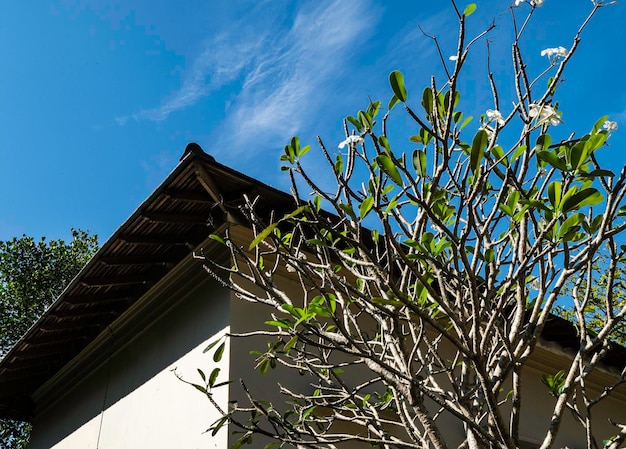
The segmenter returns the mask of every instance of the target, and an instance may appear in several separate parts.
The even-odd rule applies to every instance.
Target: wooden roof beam
[[[194,163],[195,175],[199,182],[205,190],[222,211],[225,214],[227,214],[227,210],[222,203],[221,193],[217,186],[211,177],[199,162]]]
[[[14,371],[18,371],[40,367],[53,365],[63,361],[67,357],[63,357],[56,353],[51,353],[47,355],[47,356],[29,359],[19,359],[19,360],[14,357],[12,357],[9,363],[5,367],[9,372]]]
[[[125,291],[116,291],[110,293],[86,295],[72,296],[64,298],[64,302],[73,305],[79,305],[96,303],[100,304],[105,303],[123,301],[131,302],[137,299],[141,295],[134,291],[129,292]]]
[[[123,276],[95,277],[83,277],[80,281],[83,286],[90,287],[105,287],[138,284],[143,284],[141,285],[150,284],[160,278],[163,273],[156,274],[154,273],[140,273],[138,274]]]
[[[111,266],[135,266],[139,265],[160,266],[166,266],[173,263],[171,259],[164,256],[129,256],[122,255],[118,256],[105,256],[98,259],[98,262],[104,265]]]
[[[83,329],[91,327],[104,327],[112,320],[106,319],[106,317],[99,315],[100,316],[91,317],[87,319],[82,318],[80,319],[64,319],[57,321],[50,320],[43,323],[38,326],[38,329],[43,332],[52,332],[72,330],[79,329]],[[113,313],[109,316],[114,317]]]
[[[185,237],[178,234],[164,234],[140,235],[129,234],[125,235],[122,235],[118,238],[128,244],[164,245],[171,246],[191,246],[191,243]]]
[[[185,191],[167,190],[163,193],[168,197],[175,200],[179,200],[188,202],[207,203],[214,203],[214,201],[207,193],[203,193],[191,191]]]
[[[200,216],[196,214],[170,213],[151,212],[147,211],[140,214],[145,218],[153,222],[165,223],[180,224],[207,224],[210,220],[209,216]]]
[[[95,306],[89,307],[75,307],[52,311],[49,315],[54,318],[60,319],[76,317],[97,316],[103,316],[115,314],[119,314],[121,309],[120,304],[116,307],[109,304],[96,304]]]
[[[58,343],[69,342],[67,341],[79,342],[85,339],[89,336],[87,330],[89,329],[80,329],[77,330],[55,334],[51,334],[45,333],[44,335],[27,339],[24,343],[31,346],[46,346]]]
[[[53,345],[30,347],[26,350],[22,350],[14,354],[13,357],[17,359],[24,360],[33,358],[37,358],[55,353],[74,353],[74,345],[69,342],[63,342],[66,344],[58,343]]]

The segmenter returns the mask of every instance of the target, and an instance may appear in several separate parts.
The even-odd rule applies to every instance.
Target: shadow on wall
[[[198,375],[196,369],[212,361],[202,351],[213,336],[223,332],[229,323],[229,292],[203,274],[205,278],[188,294],[179,294],[178,298],[163,294],[157,300],[171,301],[173,306],[160,316],[110,359],[101,365],[60,400],[35,418],[34,429],[29,449],[49,448],[61,442],[60,447],[73,447],[79,440],[82,447],[97,447],[98,441],[107,438],[106,447],[133,447],[130,442],[142,434],[155,435],[168,431],[159,423],[168,422],[172,434],[178,425],[187,425],[187,432],[203,433],[210,424],[210,417],[203,416],[204,428],[192,429],[185,417],[190,414],[190,400],[200,404],[199,412],[207,401],[201,394],[179,380],[173,372],[174,367],[184,376],[196,382]],[[123,446],[111,445],[116,439]]]

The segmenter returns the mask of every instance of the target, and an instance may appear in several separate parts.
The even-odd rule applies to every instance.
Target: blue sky
[[[215,0],[174,2],[166,0],[40,0],[36,2],[7,2],[0,17],[0,56],[3,62],[0,80],[0,241],[20,234],[67,238],[71,227],[89,229],[104,241],[174,168],[187,143],[194,140],[219,161],[279,188],[287,188],[287,180],[279,170],[279,154],[293,134],[310,144],[318,134],[333,148],[342,139],[341,118],[366,107],[369,96],[386,104],[390,96],[386,75],[393,69],[403,70],[415,104],[431,74],[441,75],[442,65],[431,42],[416,27],[437,35],[446,54],[454,53],[456,25],[448,1],[302,0]],[[567,74],[559,96],[564,121],[560,133],[585,132],[599,116],[607,114],[622,127],[611,138],[606,160],[618,171],[626,161],[626,89],[623,82],[626,5],[620,4],[602,9],[584,34],[579,53]],[[523,43],[530,73],[540,73],[549,63],[538,54],[545,47],[570,47],[576,28],[592,7],[590,0],[544,0]],[[493,33],[492,61],[496,78],[506,96],[510,74],[510,14],[507,0],[478,0],[478,9],[470,18],[470,32],[475,34],[495,18],[498,27]],[[460,86],[467,115],[477,117],[492,106],[485,82],[485,44],[480,42]],[[531,8],[523,4],[515,13],[524,15]],[[402,118],[393,126],[402,127]]]

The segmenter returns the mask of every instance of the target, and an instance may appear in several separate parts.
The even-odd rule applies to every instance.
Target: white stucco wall
[[[190,448],[226,448],[227,433],[223,432],[214,437],[204,432],[219,416],[208,401],[199,391],[175,378],[174,369],[190,381],[202,383],[196,368],[202,368],[208,375],[214,362],[202,352],[216,335],[223,334],[227,329],[229,317],[229,292],[211,282],[206,280],[118,352],[70,390],[58,401],[37,412],[29,449],[53,448],[58,449]],[[225,406],[227,402],[227,388],[221,388],[215,397],[219,403]],[[221,365],[223,378],[228,377],[228,348]]]

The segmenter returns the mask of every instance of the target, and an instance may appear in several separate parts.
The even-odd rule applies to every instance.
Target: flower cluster
[[[567,49],[561,46],[554,48],[547,48],[541,51],[541,56],[547,56],[551,63],[554,63],[561,59],[566,57],[568,53]]]
[[[505,121],[500,111],[496,110],[487,110],[486,112],[486,116],[489,122],[495,121],[499,126],[503,126],[505,123]]]
[[[607,120],[603,123],[602,127],[609,132],[610,132],[614,131],[618,129],[618,126],[616,122],[615,121],[611,121]]]
[[[350,135],[352,136],[348,136],[345,140],[340,143],[339,143],[338,147],[339,149],[343,149],[346,145],[351,146],[357,144],[363,144],[365,140],[361,137],[356,135]]]
[[[541,104],[533,103],[529,105],[529,116],[535,119],[538,126],[539,125],[548,124],[553,125],[557,125],[562,122],[561,118],[555,109],[551,105],[545,104]]]
[[[531,6],[535,6],[540,7],[543,5],[544,1],[545,0],[531,0],[528,2]],[[521,6],[519,5],[528,1],[526,0],[515,0],[515,7]]]

